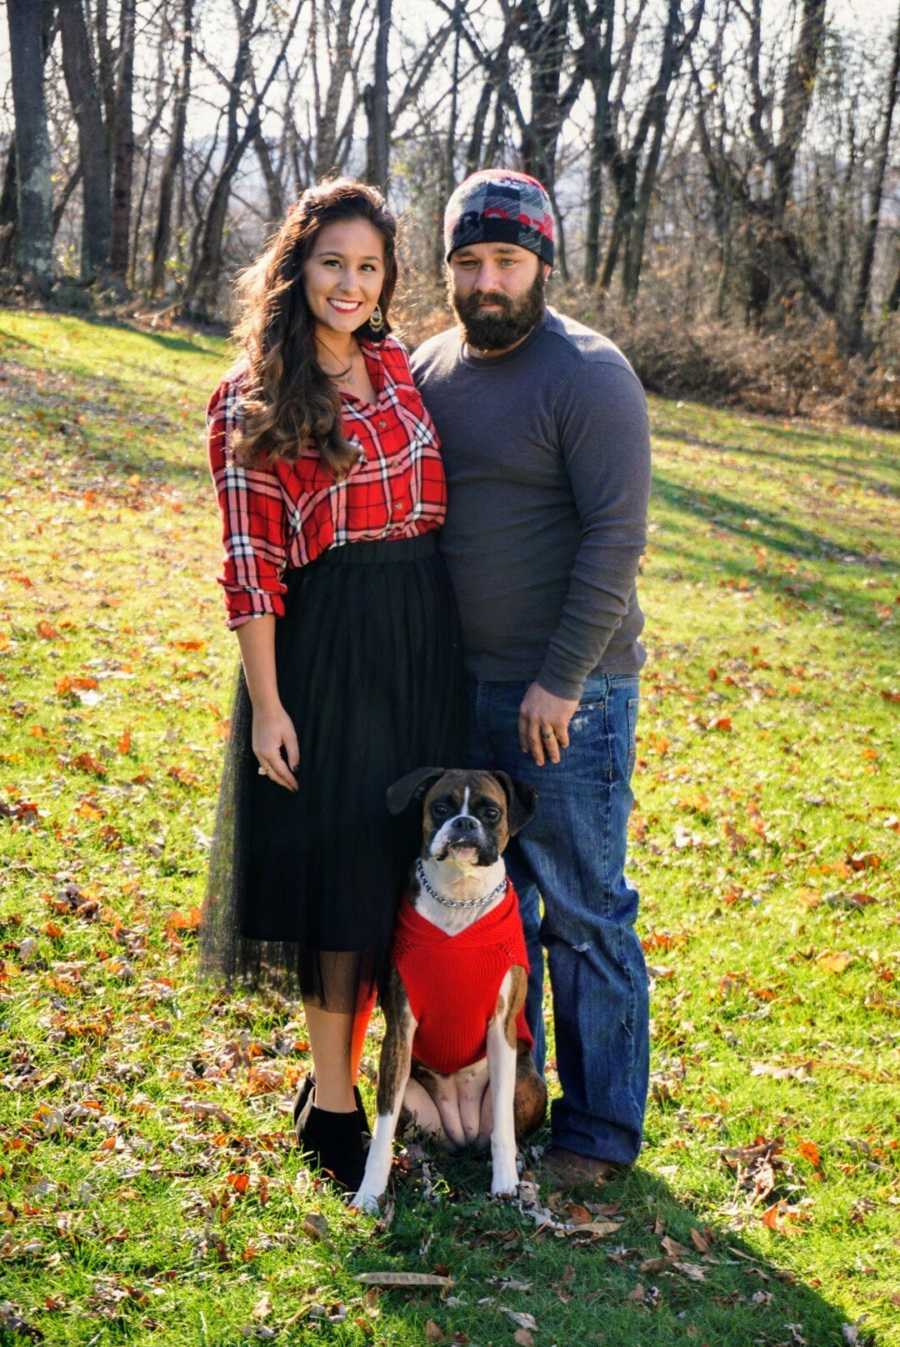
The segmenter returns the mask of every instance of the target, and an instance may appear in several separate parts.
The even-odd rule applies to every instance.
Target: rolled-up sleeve
[[[221,513],[224,562],[218,581],[225,593],[228,627],[235,628],[252,619],[268,614],[283,617],[286,586],[282,578],[287,559],[285,503],[278,474],[268,465],[247,467],[234,462],[232,443],[240,412],[240,387],[237,379],[225,378],[211,397],[207,410],[207,437],[209,461]]]

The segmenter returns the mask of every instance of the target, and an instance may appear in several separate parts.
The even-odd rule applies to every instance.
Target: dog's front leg
[[[501,985],[496,1011],[488,1026],[487,1037],[487,1051],[493,1119],[491,1138],[492,1164],[492,1181],[491,1192],[493,1196],[515,1196],[518,1184],[514,1114],[516,1071],[516,1018],[520,1003],[519,968],[512,968],[505,976]]]
[[[416,1025],[400,978],[395,970],[391,976],[384,1007],[386,1022],[386,1029],[380,1056],[377,1093],[377,1116],[373,1135],[370,1143],[362,1184],[350,1203],[352,1207],[377,1213],[379,1201],[386,1189],[392,1161],[392,1146],[410,1072],[412,1046]]]

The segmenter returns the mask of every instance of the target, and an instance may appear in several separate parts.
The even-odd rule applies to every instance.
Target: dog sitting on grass
[[[517,898],[501,856],[509,839],[533,817],[536,793],[499,772],[423,768],[402,778],[388,790],[388,807],[395,815],[422,799],[423,841],[412,884],[399,913],[392,970],[384,1007],[386,1022],[377,1086],[377,1118],[361,1185],[350,1205],[374,1212],[386,1188],[392,1160],[392,1144],[403,1108],[419,1129],[451,1148],[492,1146],[492,1196],[514,1196],[517,1189],[516,1142],[542,1125],[546,1110],[546,1087],[531,1056],[532,1038],[524,1017],[528,963]]]

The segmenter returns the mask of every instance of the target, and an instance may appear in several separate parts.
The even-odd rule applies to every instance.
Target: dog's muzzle
[[[493,864],[499,853],[496,838],[486,830],[478,819],[469,815],[459,815],[443,824],[432,840],[430,851],[432,857],[437,860],[445,860],[449,855],[472,864],[481,865]]]

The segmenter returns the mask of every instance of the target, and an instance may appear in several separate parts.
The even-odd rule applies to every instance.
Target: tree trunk
[[[81,163],[79,159],[74,170],[69,177],[58,196],[53,208],[53,237],[55,238],[63,219],[67,205],[72,195],[81,182],[82,174]]]
[[[681,0],[669,0],[659,72],[646,104],[636,145],[640,146],[649,132],[650,139],[628,224],[623,275],[623,285],[626,302],[633,307],[636,302],[641,274],[647,228],[670,104],[670,91],[677,76],[686,51],[695,38],[703,14],[704,0],[697,0],[691,30],[685,34]]]
[[[891,127],[900,89],[900,17],[898,17],[889,87],[876,165],[875,178],[871,194],[871,202],[866,227],[862,258],[850,319],[849,332],[849,341],[852,351],[861,351],[864,344],[864,323],[869,301],[872,273],[891,138]]]
[[[575,0],[575,10],[583,45],[580,57],[593,92],[594,104],[589,163],[584,275],[585,283],[592,288],[596,284],[599,267],[602,206],[604,149],[608,133],[610,88],[612,77],[612,48],[615,12],[614,0],[599,0],[592,15],[588,14],[585,0]]]
[[[18,262],[23,278],[40,293],[48,292],[52,281],[52,203],[50,150],[44,92],[41,6],[30,0],[9,0],[8,16],[15,124],[16,179],[18,230]]]
[[[444,275],[443,219],[443,207],[451,196],[456,185],[456,166],[457,125],[459,105],[459,79],[461,31],[463,12],[463,0],[455,0],[453,20],[454,28],[454,41],[451,74],[451,94],[449,114],[443,160],[443,169],[440,191],[440,204],[435,216],[433,260],[435,278],[439,280]]]
[[[111,144],[111,156],[113,169],[110,273],[125,284],[128,272],[135,144],[133,120],[134,47],[135,37],[135,0],[121,0],[119,50]]]
[[[888,314],[896,313],[900,307],[900,265],[898,265],[895,276],[894,282],[886,302],[885,309]]]
[[[269,146],[261,129],[257,129],[253,141],[254,149],[265,181],[267,198],[267,223],[272,226],[284,216],[284,204],[281,178],[275,168]]]
[[[471,133],[467,149],[465,167],[467,176],[478,170],[482,165],[482,149],[484,142],[484,132],[494,88],[490,81],[486,80],[483,85],[473,120]]]
[[[158,211],[153,246],[150,288],[151,296],[163,292],[165,281],[165,267],[171,243],[171,215],[175,184],[183,160],[187,111],[191,85],[191,69],[193,49],[193,16],[194,0],[183,0],[182,17],[183,26],[181,64],[178,74],[171,136],[160,177]]]
[[[378,24],[376,38],[373,84],[364,90],[364,103],[368,118],[367,157],[366,176],[368,181],[386,192],[388,183],[390,141],[388,87],[388,61],[392,0],[377,0]]]
[[[609,291],[618,260],[622,242],[628,238],[630,223],[636,204],[637,164],[635,158],[629,158],[624,161],[615,161],[612,166],[617,195],[617,205],[609,244],[598,288],[603,294]]]
[[[353,52],[350,32],[354,0],[340,0],[330,67],[328,88],[325,96],[322,114],[317,127],[315,173],[316,179],[320,180],[337,171],[338,119],[343,88],[352,65]]]
[[[63,68],[72,109],[77,124],[82,171],[83,214],[81,263],[83,277],[91,279],[105,274],[109,265],[111,237],[111,205],[110,172],[107,138],[95,74],[93,70],[84,13],[80,0],[59,0],[63,50]]]
[[[13,132],[9,142],[2,186],[0,190],[0,269],[9,268],[14,257],[18,214],[17,208],[16,158],[15,135]]]

